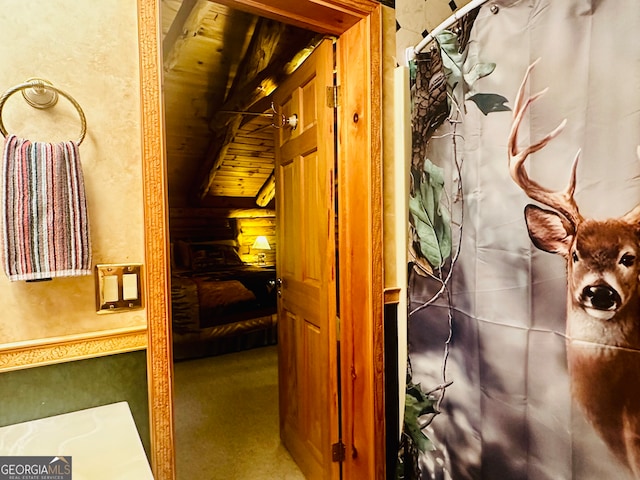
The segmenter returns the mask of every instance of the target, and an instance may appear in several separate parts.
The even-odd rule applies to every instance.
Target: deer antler
[[[531,72],[539,59],[529,66],[518,91],[515,102],[512,125],[508,140],[508,152],[510,173],[513,180],[530,198],[550,207],[556,210],[564,216],[576,227],[583,220],[573,196],[576,184],[576,169],[581,151],[577,153],[572,165],[569,184],[565,190],[556,192],[546,189],[536,182],[530,179],[524,167],[524,162],[529,155],[543,148],[565,128],[566,118],[557,127],[536,143],[519,150],[517,138],[519,126],[528,107],[536,100],[546,93],[547,88],[530,97],[524,99],[524,92],[526,84]]]

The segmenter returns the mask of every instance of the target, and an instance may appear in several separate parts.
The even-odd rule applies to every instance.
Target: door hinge
[[[327,107],[332,108],[337,108],[340,104],[340,86],[334,85],[336,86],[328,86],[326,89],[327,103]]]
[[[341,441],[336,443],[332,444],[332,461],[335,462],[344,462],[345,458],[346,450],[345,446]]]

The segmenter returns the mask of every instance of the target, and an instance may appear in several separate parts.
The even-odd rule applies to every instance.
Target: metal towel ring
[[[23,91],[25,98],[30,105],[36,108],[48,108],[56,104],[57,99],[57,95],[52,96],[48,101],[41,103],[30,99],[24,90],[31,88],[40,92],[49,90],[63,96],[73,104],[77,111],[81,120],[81,133],[79,138],[76,143],[80,145],[85,137],[86,131],[86,118],[82,109],[75,99],[65,92],[42,79],[30,79],[23,83],[15,86],[6,91],[0,98],[0,131],[5,138],[8,134],[2,119],[2,110],[6,101],[10,96],[19,91]]]

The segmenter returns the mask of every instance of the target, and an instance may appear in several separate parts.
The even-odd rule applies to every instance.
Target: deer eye
[[[621,258],[619,262],[621,264],[626,267],[630,267],[633,266],[636,258],[634,255],[626,253]]]
[[[572,259],[574,263],[579,261],[577,260],[579,260],[576,252],[574,251],[572,254]]]

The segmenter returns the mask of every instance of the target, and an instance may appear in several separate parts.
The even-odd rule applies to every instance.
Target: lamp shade
[[[252,246],[253,249],[266,250],[271,250],[270,245],[266,237],[261,235],[262,236],[258,236]]]

